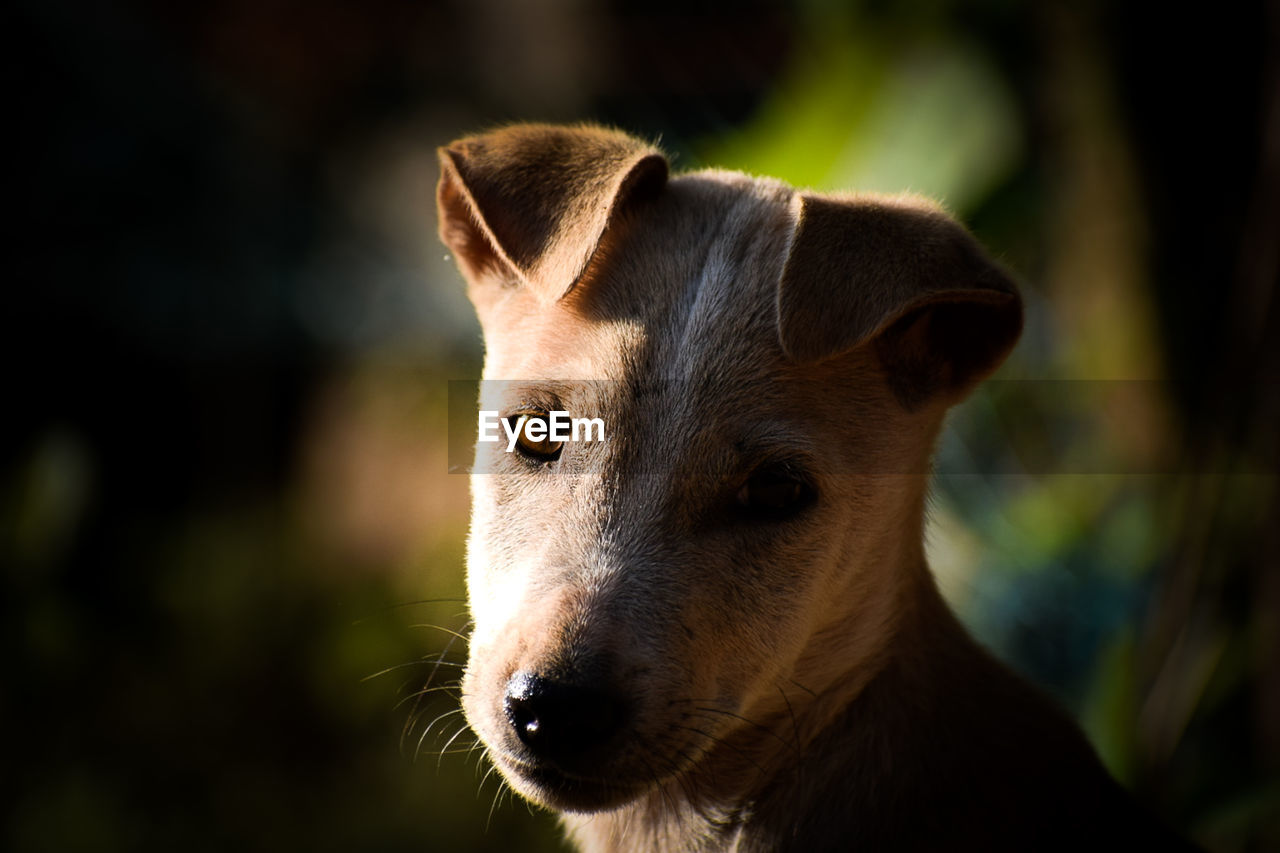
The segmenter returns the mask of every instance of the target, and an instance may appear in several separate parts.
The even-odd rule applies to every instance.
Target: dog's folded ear
[[[874,346],[896,395],[910,408],[940,394],[952,403],[1001,363],[1021,333],[1022,304],[1016,287],[962,226],[926,202],[874,197],[830,197],[798,193],[795,231],[778,288],[777,305],[780,343],[787,357],[802,363],[830,359],[864,344]]]
[[[570,290],[583,274],[616,214],[636,197],[658,192],[666,182],[668,162],[658,149],[623,133],[594,126],[562,127],[543,125],[518,125],[485,134],[461,139],[439,150],[442,171],[437,194],[441,239],[452,250],[466,276],[473,284],[494,276],[506,283],[527,286],[543,301],[554,302]]]

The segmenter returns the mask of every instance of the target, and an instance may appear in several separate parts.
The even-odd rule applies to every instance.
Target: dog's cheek
[[[677,655],[688,661],[695,690],[741,706],[760,690],[772,690],[771,684],[778,679],[780,663],[789,657],[791,646],[798,646],[803,625],[804,578],[797,578],[785,561],[786,549],[744,542],[736,548],[722,548],[720,559],[705,564],[681,609],[682,636],[688,637],[688,649]]]

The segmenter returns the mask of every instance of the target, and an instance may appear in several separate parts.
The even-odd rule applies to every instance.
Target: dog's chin
[[[590,778],[566,773],[548,765],[526,763],[506,756],[496,755],[494,760],[510,785],[519,793],[538,804],[562,812],[585,814],[612,810],[623,806],[639,797],[656,784],[654,780],[632,781],[616,778]]]

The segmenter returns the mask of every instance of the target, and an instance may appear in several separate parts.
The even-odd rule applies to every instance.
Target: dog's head
[[[467,717],[512,785],[537,801],[572,812],[611,809],[679,777],[686,788],[717,758],[721,776],[755,771],[772,745],[804,737],[858,688],[884,655],[909,586],[923,570],[921,527],[929,457],[944,411],[1000,363],[1019,335],[1022,309],[1015,289],[961,226],[921,199],[815,195],[738,174],[708,171],[669,178],[663,154],[639,140],[605,129],[519,126],[457,141],[441,151],[440,229],[468,283],[486,336],[484,408],[516,421],[557,411],[604,421],[606,441],[503,440],[478,445],[467,583],[475,626],[463,693]]]

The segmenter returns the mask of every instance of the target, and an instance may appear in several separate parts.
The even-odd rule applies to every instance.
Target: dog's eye
[[[542,462],[554,461],[560,454],[565,442],[551,439],[552,426],[547,413],[538,411],[517,412],[506,418],[511,430],[517,431],[515,447],[520,454],[531,460]]]
[[[770,520],[782,520],[798,512],[810,504],[815,494],[813,489],[806,481],[784,466],[766,466],[756,470],[736,494],[735,500],[740,509],[754,517]]]

